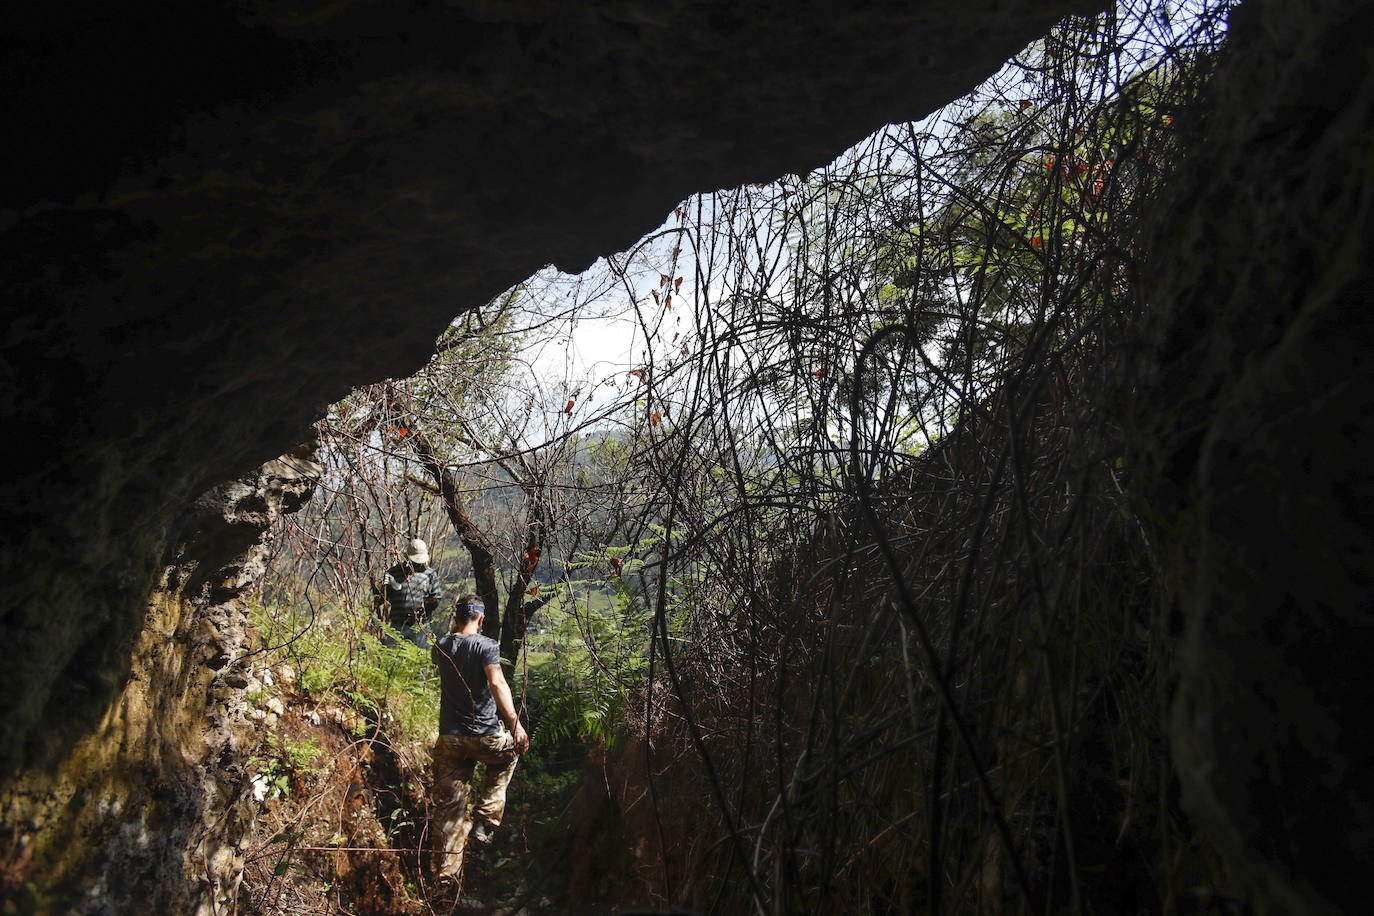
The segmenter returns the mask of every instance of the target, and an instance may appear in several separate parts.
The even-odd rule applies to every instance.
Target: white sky
[[[528,301],[545,314],[567,311],[576,305],[576,319],[562,318],[531,334],[523,355],[532,371],[531,384],[541,388],[548,402],[561,404],[564,397],[575,399],[574,419],[611,403],[610,384],[627,393],[635,383],[630,372],[645,364],[646,337],[631,305],[633,299],[648,320],[661,322],[655,332],[654,356],[660,364],[669,360],[687,339],[677,340],[676,331],[691,331],[693,319],[682,320],[693,300],[692,284],[697,273],[689,244],[682,240],[682,206],[666,212],[664,222],[626,253],[599,260],[580,276],[568,276],[549,268],[527,281]],[[1117,60],[1120,81],[1140,67],[1158,44],[1167,44],[1177,32],[1187,32],[1217,0],[1158,0],[1153,11],[1117,14],[1133,20],[1137,44]],[[972,93],[931,114],[917,125],[917,131],[942,136],[950,122],[971,115],[985,89],[1002,90],[1025,78],[1023,69],[1010,62]],[[836,157],[836,164],[858,154],[872,139],[866,139]],[[676,312],[666,312],[654,294],[673,293]],[[680,288],[670,286],[677,276],[684,278]],[[716,299],[720,291],[711,289],[706,297]],[[622,266],[618,275],[611,263]]]

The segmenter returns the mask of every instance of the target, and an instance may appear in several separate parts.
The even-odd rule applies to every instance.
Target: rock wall
[[[248,723],[242,697],[252,667],[243,590],[260,576],[275,522],[310,498],[320,471],[309,445],[264,465],[258,472],[215,488],[195,502],[185,539],[148,600],[139,634],[130,651],[130,674],[100,722],[53,768],[31,768],[10,784],[3,798],[9,869],[3,873],[3,898],[19,912],[108,913],[142,912],[187,913],[232,912],[243,867],[244,844],[257,813],[239,745]]]
[[[1374,448],[1374,209],[1374,47],[1374,8],[1330,0],[1301,5],[1251,0],[1232,17],[1231,52],[1212,88],[1212,106],[1193,127],[1196,149],[1157,217],[1156,261],[1145,274],[1159,308],[1154,366],[1132,398],[1146,476],[1141,505],[1152,507],[1166,552],[1165,567],[1185,629],[1171,733],[1185,804],[1201,818],[1233,872],[1277,913],[1351,913],[1367,906],[1360,876],[1374,867],[1374,736],[1369,720],[1374,704],[1374,478],[1368,467]]]

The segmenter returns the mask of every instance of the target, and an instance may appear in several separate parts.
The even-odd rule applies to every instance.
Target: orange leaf
[[[821,369],[817,369],[812,373],[816,377],[821,377],[823,370]]]
[[[660,286],[666,286],[671,278],[668,274],[660,274]]]
[[[535,585],[527,590],[527,594],[532,596],[538,594],[539,589],[539,585]]]
[[[1020,109],[1024,110],[1031,107],[1032,103],[1030,100],[1021,100],[1019,104]]]
[[[657,411],[652,414],[651,419],[652,424],[657,425],[661,420],[662,416],[661,411]]]
[[[645,379],[645,370],[641,368],[630,371],[631,375],[636,377],[642,381]]]
[[[672,298],[671,294],[667,294],[664,298],[663,304],[666,309],[671,309],[671,304]]]
[[[571,415],[575,403],[575,399],[570,399],[567,403],[565,410],[565,414]]]
[[[1031,238],[1030,242],[1032,249],[1037,248],[1041,245],[1042,241],[1042,237],[1038,235]]]
[[[408,431],[407,427],[401,427],[398,431],[397,437],[398,439],[402,438],[407,435]]]
[[[683,278],[680,276],[675,279],[674,284],[674,293],[680,292],[680,288],[683,281]]]

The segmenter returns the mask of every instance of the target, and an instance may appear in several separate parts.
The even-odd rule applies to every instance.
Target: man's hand
[[[529,745],[529,736],[517,717],[512,733],[514,740],[514,746],[517,753],[522,755],[528,751]]]
[[[523,755],[529,748],[529,737],[519,719],[515,709],[509,687],[499,664],[486,666],[485,672],[498,713],[503,720],[510,725],[516,751]]]

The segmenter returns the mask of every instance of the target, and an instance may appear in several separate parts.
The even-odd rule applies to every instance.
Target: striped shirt
[[[439,598],[439,581],[436,571],[431,567],[416,570],[410,563],[403,563],[388,569],[384,581],[387,600],[390,605],[392,625],[400,627],[428,617],[425,607],[425,598]]]

